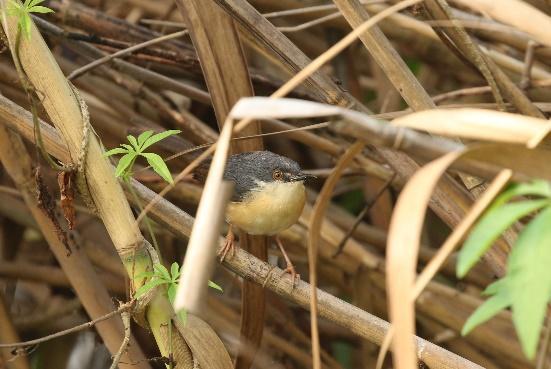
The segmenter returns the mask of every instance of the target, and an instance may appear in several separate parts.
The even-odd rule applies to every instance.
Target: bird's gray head
[[[235,182],[233,202],[241,200],[252,190],[258,187],[259,183],[282,182],[280,183],[303,181],[312,176],[302,172],[300,166],[294,161],[286,157],[267,151],[255,151],[232,155],[229,159],[227,163],[223,179]]]

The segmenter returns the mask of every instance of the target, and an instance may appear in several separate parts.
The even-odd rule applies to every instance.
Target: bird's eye
[[[275,170],[274,170],[272,175],[274,180],[282,180],[283,178],[283,172],[281,170],[277,169]]]

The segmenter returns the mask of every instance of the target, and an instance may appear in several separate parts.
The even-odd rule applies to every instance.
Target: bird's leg
[[[294,266],[286,252],[284,248],[280,238],[277,235],[274,237],[277,245],[282,253],[284,258],[286,262],[286,267],[283,273],[290,273],[293,281],[293,288],[295,287],[296,283],[296,281],[300,279],[300,275],[298,274],[297,273]]]
[[[224,247],[218,252],[218,255],[220,255],[220,261],[223,262],[228,253],[231,253],[231,256],[234,256],[235,252],[235,246],[234,244],[235,240],[235,236],[232,229],[232,225],[230,223],[228,230]]]

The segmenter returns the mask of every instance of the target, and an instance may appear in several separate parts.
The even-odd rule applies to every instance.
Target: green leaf
[[[140,148],[142,145],[154,132],[150,130],[148,130],[143,132],[139,135],[137,141]]]
[[[128,144],[121,144],[120,146],[124,147],[125,148],[130,152],[132,153],[136,153],[136,151],[133,146],[132,146]]]
[[[178,317],[184,325],[186,323],[187,319],[187,311],[184,309],[182,309],[177,312]]]
[[[141,153],[140,155],[144,156],[157,174],[158,174],[166,181],[173,184],[173,180],[170,172],[166,164],[162,158],[158,154],[150,153]]]
[[[51,9],[47,7],[43,6],[34,6],[30,8],[29,7],[29,12],[36,13],[44,14],[48,13],[52,13],[55,12]]]
[[[139,152],[140,146],[139,146],[137,141],[135,137],[131,135],[128,135],[127,138],[128,140],[137,152]]]
[[[172,305],[174,303],[177,289],[177,285],[173,283],[172,283],[170,284],[169,284],[167,292],[169,301]]]
[[[19,23],[20,21],[21,28],[24,34],[27,38],[30,38],[31,36],[31,22],[32,22],[28,14],[26,13],[22,15],[21,16]]]
[[[45,1],[43,0],[31,0],[26,6],[27,8],[31,8]],[[27,3],[27,2],[28,1],[24,2]]]
[[[108,151],[103,154],[106,158],[107,157],[118,154],[124,154],[128,153],[128,150],[124,148],[118,147]]]
[[[487,286],[485,290],[482,293],[482,295],[489,296],[497,294],[499,291],[506,288],[507,278],[505,277],[494,282]]]
[[[34,6],[39,4],[45,0],[25,0],[25,4],[24,2],[23,6],[28,9]]]
[[[139,288],[136,292],[134,296],[136,299],[139,298],[157,286],[161,285],[166,283],[167,282],[161,279],[152,279],[147,282]]]
[[[476,309],[474,313],[468,318],[463,327],[461,333],[462,335],[466,335],[479,325],[485,322],[497,314],[504,309],[510,306],[512,303],[510,295],[508,294],[506,290],[502,290],[497,294],[486,301]]]
[[[525,183],[519,183],[513,184],[506,190],[497,197],[492,204],[492,207],[498,207],[504,204],[510,200],[514,197],[519,196],[525,196],[529,195],[542,197],[549,198],[551,197],[551,186],[548,181],[540,180],[536,180],[531,182]]]
[[[142,150],[144,150],[150,146],[172,135],[176,135],[180,133],[182,131],[178,130],[168,130],[154,135],[147,139],[143,146],[142,145]]]
[[[541,208],[549,204],[549,200],[530,200],[507,204],[497,207],[493,207],[484,214],[471,232],[459,254],[457,266],[457,276],[460,278],[464,277],[499,236],[516,221],[532,212]]]
[[[168,282],[172,281],[171,280],[170,275],[167,269],[163,264],[158,263],[153,265],[154,270],[156,275],[160,278],[162,278]]]
[[[116,168],[115,175],[117,177],[121,177],[127,169],[128,169],[136,155],[135,153],[129,153],[121,157]]]
[[[209,280],[208,282],[208,286],[215,289],[221,291],[219,292],[223,292],[223,291],[222,287],[217,284],[216,283]]]
[[[178,263],[177,262],[173,262],[171,266],[171,276],[173,281],[178,279],[180,275],[180,268]]]
[[[527,357],[531,359],[535,356],[539,340],[541,327],[547,310],[547,305],[551,292],[551,274],[548,269],[551,264],[551,207],[547,207],[530,222],[521,232],[508,260],[508,273],[506,277],[510,280],[507,284],[512,302],[513,319],[523,350]]]

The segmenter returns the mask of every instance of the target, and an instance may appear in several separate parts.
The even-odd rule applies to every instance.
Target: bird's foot
[[[282,275],[286,273],[288,273],[291,275],[292,281],[292,285],[293,289],[294,289],[300,280],[300,274],[297,273],[295,268],[293,264],[288,264],[284,270],[282,271]]]
[[[227,255],[229,254],[233,257],[235,254],[235,237],[230,224],[230,227],[226,236],[225,244],[223,248],[217,253],[220,257],[220,262],[223,262]]]
[[[286,267],[283,271],[282,275],[286,273],[290,274],[292,279],[293,287],[295,289],[296,285],[300,279],[300,275],[297,273],[295,268],[289,257],[286,252],[280,239],[277,235],[275,238],[276,243],[281,251],[286,262]]]

